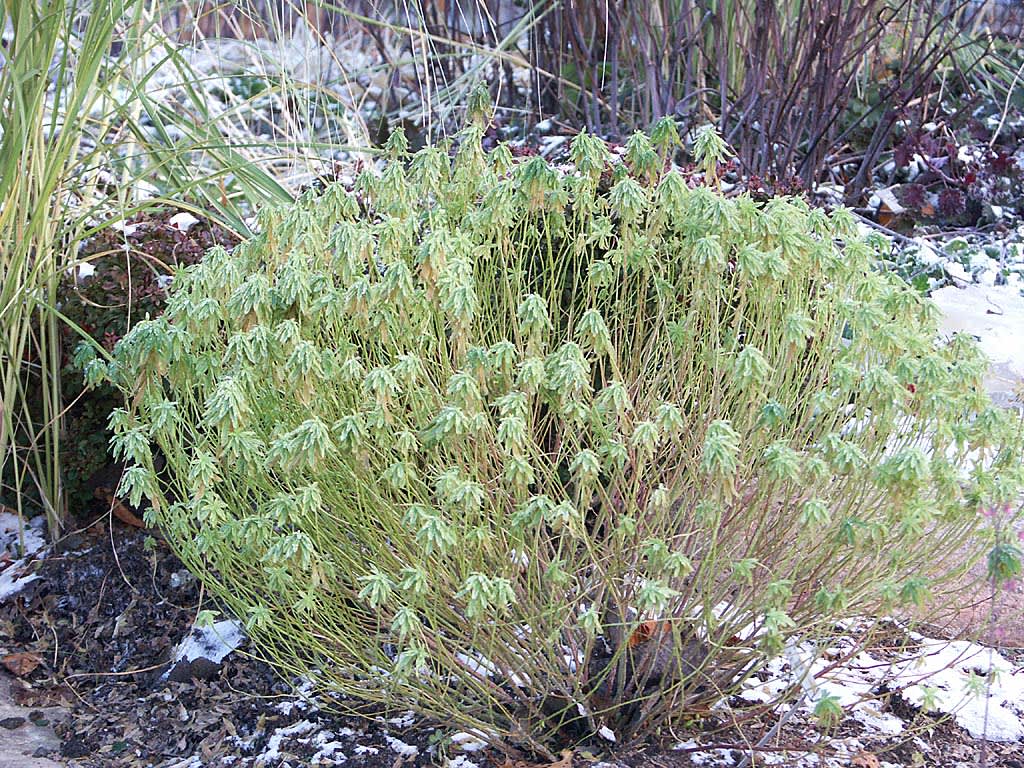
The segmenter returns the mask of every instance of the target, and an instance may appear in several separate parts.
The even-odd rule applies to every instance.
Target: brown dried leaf
[[[880,761],[874,754],[862,750],[852,757],[850,766],[853,768],[880,768]]]
[[[110,489],[105,487],[97,487],[94,491],[94,496],[104,501],[110,505],[111,511],[114,516],[123,523],[132,527],[141,528],[146,528],[145,523],[126,506],[121,500],[114,496]]]
[[[22,707],[36,709],[58,706],[68,706],[77,701],[77,698],[72,690],[65,684],[52,688],[36,688],[25,682],[18,680],[11,688],[11,697],[15,704]]]
[[[42,663],[42,659],[38,655],[28,652],[16,652],[3,657],[0,661],[12,674],[18,677],[24,677],[29,675]]]
[[[669,622],[652,620],[647,620],[640,623],[636,629],[632,634],[628,642],[628,647],[633,648],[653,638],[656,633],[664,633],[670,630]]]

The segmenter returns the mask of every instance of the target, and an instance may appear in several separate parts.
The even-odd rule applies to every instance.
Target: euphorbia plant
[[[364,170],[351,189],[337,183],[289,208],[262,211],[259,235],[229,252],[219,248],[176,276],[164,317],[139,324],[119,345],[110,374],[126,393],[127,405],[112,416],[114,450],[131,461],[122,491],[153,500],[147,519],[161,528],[188,566],[245,621],[257,644],[285,669],[302,671],[346,695],[406,707],[480,733],[492,743],[546,752],[597,734],[627,743],[706,708],[794,637],[827,638],[840,618],[922,605],[934,584],[960,568],[936,569],[979,529],[978,504],[1013,500],[1021,479],[1019,421],[990,405],[979,387],[987,363],[968,337],[939,343],[933,305],[874,265],[880,243],[860,236],[850,213],[816,211],[798,199],[726,199],[713,188],[720,144],[709,135],[696,145],[708,184],[693,185],[667,162],[678,140],[671,122],[631,139],[621,160],[586,133],[573,140],[570,167],[554,167],[539,157],[517,162],[507,147],[482,151],[482,117],[462,133],[454,159],[433,146],[408,157],[400,132],[392,136],[383,168]],[[154,445],[167,462],[156,472]]]

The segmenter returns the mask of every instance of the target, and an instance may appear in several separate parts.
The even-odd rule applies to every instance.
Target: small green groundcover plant
[[[722,141],[708,131],[695,144],[705,181],[695,186],[669,164],[679,140],[671,121],[631,138],[620,155],[589,134],[576,137],[566,166],[480,146],[485,117],[478,117],[451,147],[429,147],[409,157],[400,133],[393,134],[382,167],[363,170],[351,190],[336,182],[288,207],[263,210],[257,237],[178,272],[163,317],[139,323],[119,344],[112,364],[89,363],[86,376],[115,380],[128,402],[111,416],[114,451],[129,462],[121,492],[153,503],[147,513],[188,565],[245,622],[257,646],[289,672],[300,671],[348,697],[411,709],[505,747],[545,754],[598,735],[624,744],[678,726],[720,699],[797,636],[827,644],[842,618],[879,612],[914,614],[964,562],[951,557],[980,530],[978,507],[1014,501],[1021,481],[1019,420],[989,404],[980,386],[987,363],[969,337],[938,343],[934,307],[895,277],[873,268],[880,244],[861,237],[849,212],[824,213],[797,199],[726,199],[715,188]]]

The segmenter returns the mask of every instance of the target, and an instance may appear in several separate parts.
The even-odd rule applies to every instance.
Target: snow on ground
[[[27,557],[42,551],[46,546],[45,526],[46,522],[44,517],[38,516],[25,521],[24,526],[24,551],[22,551],[21,524],[17,515],[9,511],[0,511],[0,556],[7,555],[11,557]]]
[[[815,703],[825,696],[835,697],[848,715],[865,727],[865,733],[858,738],[832,740],[829,744],[835,755],[761,753],[762,764],[800,767],[819,766],[826,768],[850,765],[850,758],[863,748],[863,740],[891,738],[904,733],[904,720],[890,712],[885,712],[879,697],[881,691],[898,696],[911,705],[938,714],[949,715],[974,738],[1007,743],[1024,743],[1024,667],[1016,666],[994,649],[969,642],[929,639],[915,632],[906,633],[913,647],[902,652],[861,651],[833,669],[834,660],[851,654],[855,649],[853,637],[840,637],[828,648],[819,648],[809,642],[793,643],[783,654],[769,662],[759,675],[746,681],[739,698],[751,703],[771,703],[786,689],[801,688],[804,696],[793,713],[798,721],[812,722]],[[735,751],[703,748],[693,739],[675,745],[677,750],[685,750],[696,765],[719,766],[735,765]],[[792,704],[778,706],[779,717],[785,717]]]
[[[974,737],[1003,742],[1024,742],[1024,668],[1016,667],[994,649],[964,641],[933,640],[912,632],[908,636],[918,647],[889,660],[863,650],[833,670],[830,660],[853,649],[853,638],[841,638],[822,654],[812,643],[798,643],[766,666],[767,680],[749,679],[740,697],[749,702],[771,702],[782,690],[801,684],[807,696],[805,710],[809,713],[821,696],[832,696],[867,728],[885,734],[894,734],[903,730],[900,719],[881,711],[876,695],[883,685],[889,692],[897,692],[912,705],[950,715]]]
[[[229,654],[242,645],[246,638],[240,622],[232,620],[223,620],[208,626],[194,626],[192,631],[178,647],[173,662],[184,661],[190,662],[199,659],[206,659],[214,663],[220,663]]]
[[[45,517],[39,516],[26,521],[23,528],[18,516],[9,511],[0,511],[0,570],[0,602],[17,593],[27,585],[38,578],[35,574],[27,573],[27,567],[32,559],[42,554],[46,548]]]
[[[304,736],[316,730],[316,724],[307,720],[303,720],[288,726],[277,729],[270,738],[266,748],[257,761],[257,765],[273,765],[282,758],[280,749],[284,740],[289,737]]]
[[[979,346],[992,362],[992,367],[985,386],[998,404],[1008,405],[1016,388],[1024,382],[1024,298],[1017,286],[971,284],[962,288],[951,285],[936,290],[930,295],[942,312],[941,329],[944,335],[962,331],[979,339]]]
[[[991,741],[1024,745],[1024,666],[1016,666],[995,650],[969,642],[931,639],[909,630],[899,632],[904,646],[888,644],[861,650],[856,639],[871,635],[875,620],[864,618],[841,623],[844,634],[817,645],[809,641],[796,641],[744,682],[739,698],[748,703],[777,704],[775,716],[806,733],[822,733],[821,751],[758,752],[758,765],[792,768],[847,768],[874,745],[905,739],[923,753],[931,750],[904,718],[885,707],[883,692],[897,702],[948,716],[977,739],[984,736]],[[275,712],[302,713],[296,721],[267,729],[237,741],[248,765],[338,765],[373,754],[395,764],[418,758],[435,760],[446,768],[476,768],[486,760],[486,734],[473,730],[450,729],[438,734],[408,711],[374,719],[365,729],[342,728],[322,717],[321,701],[306,677],[295,680],[301,690],[288,699],[294,706],[275,706]],[[816,729],[813,714],[815,703],[826,694],[835,697],[843,707],[846,718],[862,724],[863,733],[842,738]],[[675,746],[686,752],[695,765],[717,768],[736,767],[748,753],[705,745],[699,735]],[[722,700],[714,709],[728,721],[736,699]],[[785,692],[795,690],[803,696],[796,705],[776,702]],[[887,637],[898,623],[888,619],[883,621]],[[898,768],[881,759],[877,768]],[[295,764],[296,754],[310,755]]]
[[[931,293],[932,299],[942,311],[941,330],[945,333],[965,332],[978,338],[981,348],[996,366],[1004,366],[1018,377],[1024,377],[1024,298],[1019,289],[1008,285],[987,286],[972,284],[962,288],[947,286]]]
[[[418,746],[408,744],[401,740],[391,735],[386,735],[384,737],[392,751],[399,755],[402,758],[408,759],[417,756],[419,752]]]
[[[913,633],[912,639],[921,643],[921,649],[914,659],[907,660],[895,666],[893,681],[902,691],[903,697],[916,706],[923,706],[929,699],[936,710],[953,714],[957,722],[975,738],[987,738],[992,741],[1007,742],[1024,742],[1024,669],[1017,668],[993,649],[962,641],[947,642],[928,639]]]
[[[959,331],[974,336],[993,364],[985,385],[996,404],[1006,407],[1015,404],[1015,390],[1024,383],[1024,223],[1000,232],[978,233],[950,238],[919,236],[897,244],[895,269],[926,291],[941,311],[940,331],[947,337]]]
[[[348,745],[344,742],[333,739],[329,731],[322,731],[313,739],[313,743],[319,748],[310,760],[311,765],[337,765],[348,760],[343,751]]]
[[[474,752],[486,749],[487,745],[482,733],[478,731],[460,731],[452,735],[450,739],[453,747],[465,752]]]
[[[867,632],[874,622],[866,618],[844,623],[851,635],[833,639],[827,648],[808,641],[796,641],[744,682],[738,697],[748,703],[775,704],[786,691],[797,691],[801,697],[794,703],[777,704],[776,712],[782,722],[804,723],[813,728],[815,704],[827,695],[837,699],[847,717],[863,725],[864,733],[857,737],[830,738],[825,753],[758,752],[759,764],[806,768],[837,768],[860,764],[850,761],[871,742],[890,742],[895,737],[916,739],[902,718],[887,710],[881,696],[896,696],[911,706],[938,715],[947,715],[976,739],[1024,745],[1024,665],[1014,665],[996,650],[970,642],[931,639],[912,631],[906,632],[907,648],[858,650],[853,636]],[[675,749],[685,751],[695,765],[722,768],[735,765],[750,753],[704,746],[692,738],[676,745]],[[728,718],[732,707],[725,699],[714,708]],[[879,768],[896,768],[882,760]],[[919,751],[928,751],[927,745],[921,742]]]
[[[199,219],[187,212],[181,212],[171,217],[168,221],[168,225],[182,232],[187,232],[194,224],[199,223]]]

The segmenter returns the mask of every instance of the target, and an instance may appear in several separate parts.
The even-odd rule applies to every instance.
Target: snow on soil
[[[825,754],[764,752],[759,754],[760,764],[789,766],[793,768],[837,768],[850,765],[851,758],[866,748],[864,742],[904,735],[904,720],[890,712],[885,712],[878,696],[882,690],[900,697],[911,706],[950,716],[975,739],[986,738],[992,742],[1024,743],[1024,667],[1014,665],[995,650],[970,642],[929,639],[915,632],[906,633],[916,648],[883,658],[882,653],[861,651],[833,669],[834,659],[851,654],[855,647],[852,637],[838,638],[830,648],[820,649],[807,642],[792,644],[783,655],[769,662],[760,675],[747,680],[739,698],[751,703],[774,702],[781,692],[798,685],[804,696],[793,713],[797,722],[811,723],[815,703],[825,696],[835,696],[848,715],[865,727],[860,737],[830,740],[831,755]],[[736,750],[704,749],[698,741],[692,739],[677,744],[675,750],[685,750],[695,765],[721,767],[736,765]],[[928,752],[928,745],[915,738],[919,751]],[[792,705],[779,705],[778,713],[783,717]],[[880,768],[896,768],[893,764],[880,761]],[[730,709],[724,701],[718,709]]]
[[[839,700],[848,718],[864,726],[857,737],[839,738],[832,734],[821,752],[758,752],[758,764],[805,768],[847,768],[859,753],[872,750],[872,745],[905,738],[926,755],[931,748],[881,700],[881,691],[915,709],[946,715],[977,739],[1024,745],[1024,666],[1016,666],[995,650],[967,641],[933,640],[910,630],[903,633],[908,647],[858,650],[854,637],[866,633],[873,622],[867,619],[844,623],[848,634],[832,640],[828,646],[796,641],[744,683],[739,698],[748,703],[776,703],[783,692],[797,688],[804,695],[796,706],[789,703],[777,705],[777,716],[815,733],[813,710],[817,701],[826,694]],[[434,730],[408,713],[367,724],[367,729],[341,728],[319,718],[318,700],[307,680],[298,680],[302,689],[287,708],[275,707],[297,717],[296,721],[237,741],[247,766],[339,765],[364,755],[381,755],[397,763],[424,757],[448,768],[479,768],[473,760],[486,749],[486,735],[476,731],[454,731],[431,735]],[[734,765],[749,753],[703,746],[698,737],[675,745],[686,752],[694,765],[722,768]],[[721,701],[714,709],[729,719],[732,699]],[[878,768],[898,768],[895,764],[880,760]]]
[[[190,662],[199,659],[206,659],[214,663],[220,663],[229,654],[241,646],[246,637],[241,624],[233,620],[223,620],[208,626],[195,626],[190,633],[177,648],[173,662],[184,661]]]
[[[1024,669],[1016,668],[993,649],[962,641],[948,643],[930,640],[917,635],[913,638],[921,643],[924,654],[897,667],[895,680],[902,684],[911,681],[919,681],[903,688],[903,697],[916,706],[923,706],[929,697],[933,697],[935,709],[954,714],[956,721],[975,738],[986,738],[991,741],[1006,742],[1024,742]]]
[[[5,555],[16,557],[27,557],[40,552],[46,547],[45,528],[45,518],[41,516],[35,517],[25,521],[24,528],[24,551],[22,551],[21,524],[17,515],[8,511],[1,511],[0,516],[0,556]]]
[[[911,631],[905,633],[912,647],[904,652],[860,650],[852,636],[839,637],[826,649],[809,642],[795,642],[746,681],[738,698],[750,703],[774,703],[784,691],[796,689],[803,693],[797,704],[778,704],[777,714],[813,728],[813,707],[825,696],[835,697],[848,717],[862,724],[865,732],[859,736],[828,741],[832,754],[766,752],[758,753],[759,764],[806,768],[838,768],[860,763],[850,762],[859,752],[870,751],[867,742],[891,740],[895,735],[912,738],[919,752],[926,753],[930,747],[906,729],[904,720],[884,708],[882,692],[900,698],[913,708],[949,716],[975,739],[1024,744],[1024,665],[1015,665],[994,649],[970,642],[932,639]],[[675,749],[686,751],[694,765],[722,768],[737,765],[737,750],[705,748],[692,738],[676,745]],[[856,635],[872,626],[870,619],[847,622],[847,630]],[[728,715],[731,707],[725,699],[713,708]],[[882,760],[879,768],[898,768]],[[850,657],[839,665],[835,660]]]
[[[1020,405],[1015,399],[1015,391],[1024,381],[1024,222],[997,232],[981,232],[949,238],[920,236],[895,244],[895,268],[918,287],[926,291],[941,311],[940,330],[945,337],[961,331],[975,337],[993,365],[985,385],[997,406]]]
[[[45,518],[41,516],[25,521],[23,530],[17,515],[6,511],[0,511],[0,564],[9,562],[0,569],[0,602],[17,593],[39,576],[27,572],[27,567],[32,559],[42,554],[46,548],[45,525]]]
[[[1010,394],[1024,379],[1024,298],[1016,287],[1008,285],[991,285],[971,284],[964,287],[947,286],[932,292],[931,297],[942,312],[941,329],[946,335],[961,331],[978,338],[980,347],[993,364],[986,385],[997,401],[999,392]]]
[[[390,749],[403,758],[411,758],[417,756],[419,752],[419,748],[413,745],[408,744],[397,738],[390,735],[384,735]]]
[[[194,224],[199,223],[199,219],[187,212],[180,212],[171,217],[168,221],[168,225],[182,232],[187,232]]]
[[[451,735],[451,740],[452,746],[465,752],[474,752],[486,749],[487,743],[479,731],[473,731],[469,732],[461,731]]]
[[[876,694],[884,686],[889,692],[897,692],[910,704],[953,716],[956,722],[974,737],[1003,742],[1024,742],[1024,668],[1016,667],[994,649],[964,641],[932,640],[912,631],[909,636],[917,648],[887,660],[863,651],[836,669],[827,669],[834,663],[830,660],[852,652],[854,645],[852,638],[842,638],[823,653],[809,643],[800,643],[766,665],[767,680],[750,679],[740,697],[749,702],[771,702],[781,691],[799,683],[807,695],[805,710],[809,713],[821,697],[831,695],[868,729],[891,735],[902,731],[902,722],[892,714],[882,712]]]
[[[302,720],[289,726],[277,729],[270,738],[264,751],[256,764],[272,764],[271,761],[279,760],[282,756],[280,750],[282,743],[287,737],[304,736],[314,731],[317,727],[314,723],[307,720]]]

